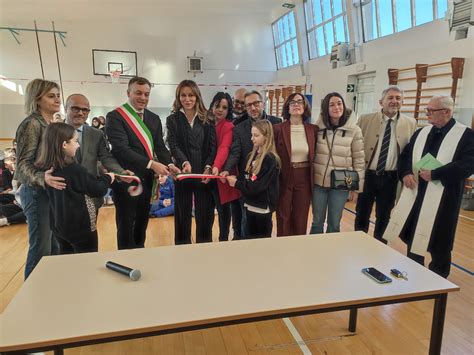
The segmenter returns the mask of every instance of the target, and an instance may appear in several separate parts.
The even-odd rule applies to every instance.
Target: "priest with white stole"
[[[432,260],[429,265],[429,269],[445,278],[449,275],[451,262],[451,253],[453,246],[464,186],[464,180],[474,173],[474,131],[456,121],[453,117],[453,99],[448,96],[434,96],[429,102],[426,109],[429,125],[416,131],[400,156],[398,166],[398,175],[403,183],[402,193],[383,238],[389,241],[399,237],[408,245],[408,256],[419,263],[424,265],[424,257],[427,251],[431,254]]]

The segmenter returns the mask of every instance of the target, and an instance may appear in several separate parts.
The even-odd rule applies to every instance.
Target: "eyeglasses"
[[[292,100],[290,101],[289,102],[289,106],[302,106],[304,105],[304,101],[302,100]]]
[[[91,110],[88,108],[83,108],[75,106],[71,106],[70,108],[73,113],[77,114],[81,111],[85,114],[89,114]]]
[[[253,107],[251,106],[257,107],[263,102],[261,101],[256,101],[245,105],[245,108],[250,109]]]
[[[446,110],[448,109],[445,108],[435,109],[425,108],[426,115],[427,114],[429,114],[430,115],[434,113],[435,112]]]

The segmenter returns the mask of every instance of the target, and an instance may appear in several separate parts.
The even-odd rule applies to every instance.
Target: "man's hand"
[[[235,187],[235,185],[237,181],[237,177],[232,175],[233,176],[228,176],[226,177],[227,181],[231,187]]]
[[[168,166],[169,170],[172,175],[176,175],[181,173],[181,171],[178,167],[173,164],[169,164]]]
[[[423,180],[428,181],[426,182],[432,181],[431,174],[431,170],[420,169],[419,175]]]
[[[192,172],[192,168],[190,163],[188,162],[186,162],[183,167],[182,172],[185,173],[190,173]]]
[[[213,167],[212,170],[212,175],[216,175],[215,176],[219,175],[219,169],[217,167]]]
[[[416,187],[417,183],[413,174],[407,174],[403,179],[404,186],[410,189],[414,189]]]
[[[164,175],[168,176],[170,173],[168,167],[163,164],[159,163],[160,162],[153,161],[150,168],[153,170],[156,175]]]
[[[45,171],[45,184],[49,186],[58,190],[64,190],[66,187],[65,179],[62,177],[56,177],[52,175],[53,170],[52,166],[49,170]]]

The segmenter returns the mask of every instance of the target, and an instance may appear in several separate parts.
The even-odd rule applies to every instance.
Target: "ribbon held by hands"
[[[143,187],[140,178],[136,176],[132,175],[115,174],[115,176],[121,180],[122,181],[128,183],[135,182],[138,184],[129,186],[127,190],[130,196],[134,196],[132,197],[139,196],[143,191]]]

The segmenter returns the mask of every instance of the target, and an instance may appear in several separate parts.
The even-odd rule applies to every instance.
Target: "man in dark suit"
[[[143,191],[139,196],[133,197],[128,194],[126,184],[113,184],[114,200],[116,208],[117,238],[118,249],[143,248],[144,246],[149,216],[150,202],[156,174],[167,175],[171,173],[179,173],[180,171],[172,162],[170,153],[164,144],[162,126],[159,116],[146,109],[151,89],[151,84],[146,78],[134,77],[129,82],[127,92],[128,102],[107,114],[106,125],[106,133],[112,148],[112,153],[123,168],[132,170],[142,181]]]
[[[228,176],[230,170],[237,166],[239,175],[244,175],[245,169],[249,155],[253,148],[253,144],[251,140],[251,129],[253,122],[264,119],[268,120],[273,124],[277,124],[282,122],[281,119],[267,114],[264,110],[264,102],[263,97],[259,92],[254,90],[246,93],[244,98],[246,113],[237,121],[233,123],[237,126],[233,129],[233,139],[231,149],[227,160],[220,175],[224,177]],[[246,237],[246,228],[245,211],[242,212],[242,224],[241,233],[242,237]],[[243,199],[241,197],[241,205],[243,211]]]
[[[66,123],[74,127],[78,133],[78,139],[80,147],[76,153],[76,160],[91,174],[95,176],[99,175],[98,161],[109,172],[119,173],[129,175],[134,175],[131,171],[123,169],[114,157],[107,147],[105,138],[103,132],[90,126],[85,124],[90,110],[90,104],[86,96],[79,94],[72,94],[67,98],[65,107],[66,113]],[[55,186],[55,182],[49,172],[45,173],[45,182],[52,187],[60,188],[64,185]],[[103,198],[94,198],[94,202],[97,209],[99,209],[103,202]],[[63,181],[63,178],[55,178]]]

